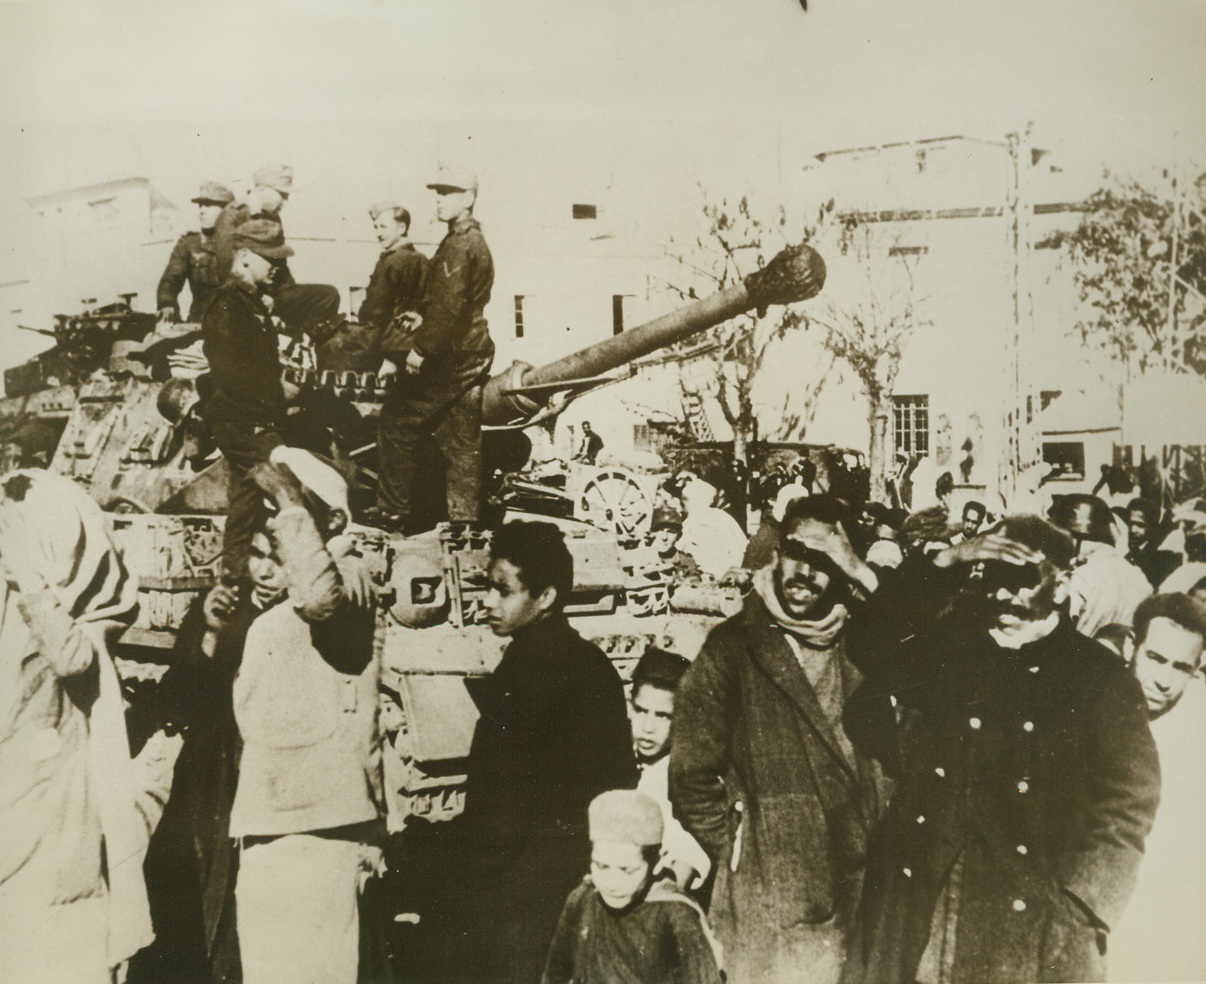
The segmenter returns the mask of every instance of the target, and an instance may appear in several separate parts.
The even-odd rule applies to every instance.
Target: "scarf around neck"
[[[836,603],[828,614],[817,620],[806,620],[794,618],[785,611],[776,592],[773,565],[761,568],[754,574],[753,587],[766,606],[772,618],[780,627],[794,636],[805,646],[815,649],[829,648],[842,631],[849,614],[847,607]]]

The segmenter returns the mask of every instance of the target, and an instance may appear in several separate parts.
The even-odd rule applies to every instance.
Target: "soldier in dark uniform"
[[[482,468],[481,439],[482,394],[495,351],[483,313],[493,285],[493,261],[473,211],[478,189],[476,177],[466,170],[442,166],[437,180],[427,186],[437,193],[437,217],[448,225],[448,232],[431,260],[420,311],[421,323],[410,333],[390,333],[383,345],[383,353],[404,375],[389,391],[381,412],[378,449],[383,475],[374,522],[414,533],[423,527],[414,509],[417,450],[424,441],[433,439],[445,464],[447,513],[450,520],[477,522],[481,505]]]
[[[359,321],[385,330],[406,312],[417,312],[422,296],[428,260],[414,248],[408,237],[412,217],[407,209],[391,201],[375,203],[368,211],[382,251],[370,278],[358,315]]]
[[[264,297],[280,265],[294,251],[286,244],[279,224],[256,218],[240,225],[232,236],[232,274],[211,300],[202,318],[203,348],[210,365],[210,391],[205,411],[214,440],[229,464],[229,512],[224,533],[223,581],[235,584],[245,576],[248,546],[257,523],[257,509],[262,495],[246,475],[254,464],[268,460],[271,450],[284,442],[280,433],[286,417],[286,399],[279,358],[277,337]]]
[[[290,167],[283,165],[263,167],[253,176],[253,188],[242,202],[232,202],[224,207],[215,224],[214,238],[218,261],[218,271],[222,281],[230,274],[235,251],[234,237],[237,229],[252,218],[275,223],[283,231],[280,213],[292,190],[293,173]],[[297,284],[286,262],[280,263],[268,293],[275,299],[274,313],[291,332],[302,333],[338,316],[340,298],[337,288],[324,284]]]
[[[176,243],[157,288],[157,307],[161,321],[180,321],[178,297],[186,281],[189,286],[191,301],[187,322],[198,323],[206,302],[224,280],[220,273],[215,242],[215,226],[223,208],[234,200],[234,195],[228,188],[216,182],[205,181],[192,201],[198,205],[201,230],[186,232]]]

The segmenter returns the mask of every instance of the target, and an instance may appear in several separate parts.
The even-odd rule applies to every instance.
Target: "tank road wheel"
[[[575,516],[626,539],[639,538],[648,531],[652,516],[652,501],[634,475],[622,468],[610,467],[600,469],[585,482],[578,497]]]

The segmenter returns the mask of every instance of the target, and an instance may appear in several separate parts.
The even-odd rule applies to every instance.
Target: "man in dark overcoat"
[[[714,629],[677,689],[668,786],[676,815],[709,855],[717,874],[709,913],[725,952],[725,969],[732,984],[825,983],[837,980],[861,889],[868,836],[881,811],[882,775],[875,763],[854,749],[841,724],[843,706],[860,679],[843,652],[852,593],[874,588],[874,576],[856,556],[843,525],[844,507],[826,494],[793,500],[783,517],[782,537],[772,564],[759,571],[741,612]]]
[[[622,681],[607,657],[573,630],[562,612],[573,584],[573,563],[560,530],[548,523],[512,522],[500,528],[493,541],[486,605],[493,633],[511,640],[494,672],[484,678],[466,678],[466,685],[480,713],[468,758],[464,823],[467,838],[463,877],[463,937],[450,944],[467,964],[449,974],[449,979],[514,984],[538,984],[565,899],[588,871],[590,848],[587,814],[590,801],[602,791],[636,787],[637,773]]]
[[[1104,980],[1106,939],[1131,893],[1159,797],[1160,772],[1141,690],[1120,659],[1073,629],[1064,606],[1074,546],[1068,535],[1036,516],[1019,516],[929,557],[914,555],[882,585],[850,633],[849,653],[865,675],[866,702],[857,698],[848,706],[847,727],[857,743],[868,740],[898,749],[900,773],[892,804],[872,847],[858,929],[843,976],[844,982],[1011,982]]]

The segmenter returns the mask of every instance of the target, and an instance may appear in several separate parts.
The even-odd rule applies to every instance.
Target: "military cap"
[[[1054,524],[1080,538],[1110,544],[1114,542],[1112,532],[1112,514],[1106,502],[1097,496],[1081,493],[1073,493],[1056,498],[1047,516]]]
[[[599,794],[590,804],[588,810],[589,835],[592,842],[628,843],[641,847],[661,845],[664,823],[661,807],[649,796],[636,790],[616,789]]]
[[[197,195],[190,200],[198,204],[212,204],[224,206],[232,202],[234,198],[232,191],[220,183],[212,181],[206,181],[201,184]]]
[[[269,165],[255,172],[253,179],[256,186],[271,188],[284,196],[288,196],[292,191],[293,175],[292,168],[286,165]]]
[[[637,663],[632,679],[634,690],[645,684],[649,684],[672,691],[676,690],[679,682],[690,665],[690,661],[684,656],[654,647],[650,645]]]
[[[437,178],[426,185],[428,189],[438,190],[444,187],[463,191],[478,191],[478,182],[476,176],[469,167],[441,162],[438,167]]]
[[[384,200],[370,205],[368,209],[368,213],[371,219],[375,219],[383,213],[394,213],[400,210],[406,211],[402,206],[392,200]]]
[[[247,248],[261,256],[270,259],[282,259],[293,254],[293,249],[286,244],[282,228],[278,223],[263,219],[252,219],[238,226],[233,236],[233,249]]]
[[[683,518],[680,513],[672,508],[664,506],[658,506],[653,510],[651,522],[651,532],[663,528],[670,528],[681,529],[683,525]]]

